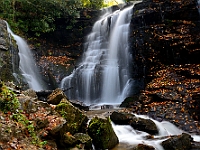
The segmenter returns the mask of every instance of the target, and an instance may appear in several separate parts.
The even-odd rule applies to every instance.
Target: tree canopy
[[[50,32],[55,30],[55,19],[60,18],[76,18],[79,10],[84,7],[95,9],[97,9],[102,8],[104,4],[104,0],[0,0],[1,3],[0,8],[0,18],[5,19],[10,25],[15,32],[17,31],[21,31],[27,33],[27,32],[31,32],[36,33],[34,34],[38,36],[42,33]]]

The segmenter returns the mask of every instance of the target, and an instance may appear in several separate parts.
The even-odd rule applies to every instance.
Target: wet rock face
[[[190,135],[183,133],[182,135],[176,136],[169,139],[163,142],[162,141],[162,146],[163,146],[165,150],[188,150],[192,147],[191,143],[192,139]]]
[[[18,83],[17,83],[13,75],[13,71],[14,72],[17,74],[19,73],[19,62],[18,49],[16,43],[10,35],[8,34],[6,24],[3,20],[0,19],[0,79],[4,81],[13,81],[17,84],[20,84]]]
[[[196,0],[176,1],[165,0],[167,1],[156,0],[158,1],[146,1],[142,3],[135,5],[131,25],[131,40],[132,48],[136,66],[134,66],[135,71],[132,75],[136,78],[140,78],[145,77],[146,82],[149,82],[154,76],[155,72],[165,65],[178,64],[199,63],[198,55],[199,53],[199,46],[200,42],[199,37],[199,17],[198,10],[196,7]]]

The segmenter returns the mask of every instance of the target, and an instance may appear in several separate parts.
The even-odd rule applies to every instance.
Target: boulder
[[[162,146],[163,146],[165,150],[188,150],[190,149],[192,145],[191,144],[192,138],[189,134],[183,133],[182,134],[174,137],[172,137],[162,142]]]
[[[150,134],[153,134],[154,135],[158,133],[158,130],[155,123],[152,120],[148,119],[141,118],[129,113],[119,112],[114,112],[110,115],[110,119],[116,124],[125,125],[131,125],[134,129],[146,132]]]
[[[72,105],[66,98],[63,98],[59,104],[55,107],[55,111],[59,113],[66,121],[66,123],[63,127],[60,133],[61,133],[61,136],[63,133],[70,132],[72,134],[76,134],[74,133],[85,131],[87,124],[88,119],[86,115],[80,110]]]
[[[81,147],[88,150],[92,150],[92,141],[91,137],[87,134],[81,133],[78,133],[74,134],[75,139],[76,138],[78,146],[79,145],[83,145]]]
[[[81,149],[92,150],[92,141],[91,137],[87,134],[83,133],[76,133],[73,135],[70,134],[70,132],[66,132],[65,134],[64,132],[63,138],[64,139],[62,139],[65,144],[67,145],[63,146],[66,148],[67,147],[71,149],[78,149],[76,148]]]
[[[158,134],[158,130],[156,125],[152,120],[148,119],[141,118],[137,117],[135,117],[131,120],[130,124],[134,129],[146,132],[150,134],[154,134],[152,135]]]
[[[70,100],[69,100],[71,104],[72,102],[72,105],[80,109],[80,110],[89,111],[89,106],[86,106],[83,102],[76,100]]]
[[[126,113],[114,111],[110,116],[110,118],[115,124],[124,125],[129,125],[131,121],[132,118],[135,117],[133,114]]]
[[[63,138],[64,143],[65,143],[69,146],[71,146],[75,144],[76,142],[76,138],[74,136],[69,133],[71,132],[66,132],[68,133],[64,133]]]
[[[56,105],[60,103],[60,102],[63,98],[67,99],[66,95],[64,93],[61,89],[58,88],[56,89],[47,97],[47,101],[48,103]]]
[[[93,143],[96,149],[100,149],[104,150],[107,149],[111,149],[116,146],[119,142],[118,138],[115,133],[113,129],[110,121],[109,118],[102,118],[94,117],[90,122],[88,128],[88,133],[93,140]]]

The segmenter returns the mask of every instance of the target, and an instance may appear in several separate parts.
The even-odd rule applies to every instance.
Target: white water
[[[117,125],[113,123],[112,122],[112,126],[116,134],[119,139],[119,145],[114,148],[114,150],[125,150],[130,149],[135,147],[139,144],[142,144],[152,146],[157,150],[164,150],[164,149],[161,145],[162,142],[168,139],[168,136],[179,135],[180,135],[183,133],[188,133],[182,130],[181,130],[171,123],[166,121],[159,122],[148,117],[149,116],[140,115],[136,115],[135,113],[136,116],[147,119],[151,119],[156,125],[158,129],[159,132],[158,135],[157,135],[153,137],[155,139],[147,139],[146,136],[150,135],[146,132],[135,130],[130,126],[128,125]],[[190,134],[195,142],[200,142],[200,135]],[[198,10],[200,15],[200,0],[197,0]],[[165,137],[167,138],[162,138]]]
[[[199,14],[200,14],[200,0],[197,0],[197,6]]]
[[[129,36],[129,26],[132,15],[132,11],[133,5],[121,11],[117,11],[113,13],[107,13],[102,16],[94,25],[92,31],[88,36],[85,45],[85,51],[83,55],[82,61],[79,65],[73,72],[71,75],[64,78],[61,83],[61,88],[66,89],[72,87],[73,89],[68,90],[66,94],[70,99],[77,99],[82,101],[88,104],[99,103],[113,103],[121,103],[127,95],[128,91],[131,86],[131,82],[129,71],[129,65],[131,61],[131,56],[129,52],[128,38]]]
[[[159,122],[152,119],[151,120],[155,123],[157,127],[159,132],[158,135],[157,135],[153,137],[157,139],[146,139],[146,136],[150,134],[147,133],[142,131],[134,130],[131,126],[127,125],[115,125],[113,122],[112,125],[114,130],[119,139],[119,143],[125,143],[123,148],[123,146],[120,147],[120,149],[117,147],[116,146],[115,150],[127,149],[126,148],[127,145],[130,149],[130,147],[134,147],[138,145],[139,144],[149,145],[154,147],[157,150],[164,150],[162,146],[161,145],[162,141],[166,140],[167,139],[167,136],[178,135],[179,135],[186,132],[183,131],[177,128],[176,126],[169,122],[165,121]],[[199,142],[200,142],[200,136],[198,135],[190,135],[192,136],[194,141]],[[135,115],[141,118],[144,118],[149,119],[149,117],[140,115]],[[166,138],[163,139],[162,137],[166,137]]]
[[[22,74],[31,89],[38,91],[38,90],[42,90],[44,89],[44,85],[41,79],[40,74],[37,67],[30,49],[28,45],[25,40],[20,37],[12,32],[7,22],[6,21],[7,29],[8,33],[9,33],[13,36],[17,43],[19,51],[20,62],[19,63],[19,67]]]

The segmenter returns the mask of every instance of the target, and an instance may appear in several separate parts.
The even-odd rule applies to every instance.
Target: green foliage
[[[5,113],[11,112],[8,114],[12,114],[11,117],[14,120],[20,123],[24,126],[25,126],[32,139],[32,143],[37,145],[41,147],[42,146],[46,143],[45,141],[41,142],[38,137],[35,131],[35,129],[33,123],[27,119],[27,118],[22,112],[22,110],[19,110],[20,103],[19,102],[15,93],[5,85],[3,84],[5,83],[0,82],[0,111],[1,111]],[[12,132],[10,128],[9,128],[5,131],[8,132]]]
[[[1,83],[0,94],[0,110],[4,112],[9,112],[7,111],[14,112],[19,108],[19,104],[20,105],[15,93],[12,90],[8,89],[8,87]]]
[[[6,20],[14,31],[15,33],[19,33],[19,31],[21,31],[25,33],[30,32],[28,33],[33,33],[37,36],[39,36],[44,33],[50,32],[55,30],[55,20],[58,18],[69,18],[73,21],[78,15],[80,9],[84,7],[86,7],[94,9],[98,9],[103,7],[103,1],[105,0],[0,0],[1,3],[0,8],[0,18],[2,18]]]
[[[84,7],[89,8],[95,9],[99,9],[103,7],[104,5],[104,0],[81,0],[82,3]]]
[[[82,3],[78,0],[26,0],[0,0],[1,1],[0,10],[0,17],[8,21],[8,22],[12,28],[16,31],[16,30],[20,30],[26,33],[27,32],[31,32],[36,33],[34,34],[38,36],[42,33],[50,32],[55,30],[55,26],[54,22],[56,18],[75,17],[77,13],[78,9],[82,7]]]
[[[12,118],[16,121],[20,123],[24,126],[26,127],[26,129],[30,135],[30,136],[32,139],[32,144],[39,145],[37,146],[41,147],[47,143],[46,141],[40,141],[40,140],[35,131],[35,128],[33,122],[28,120],[26,116],[20,112],[16,112],[12,114]]]

